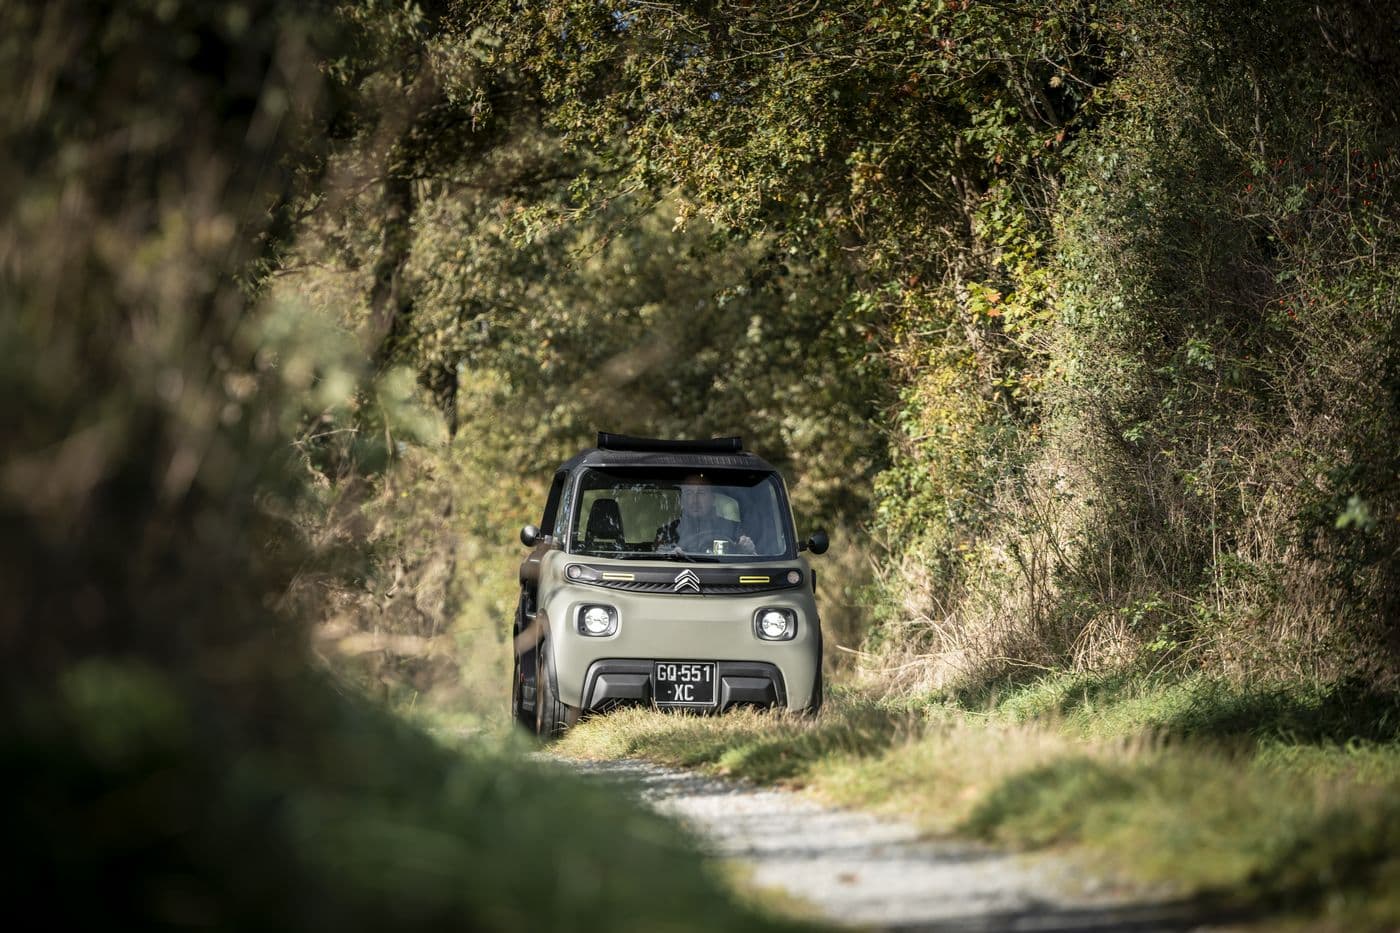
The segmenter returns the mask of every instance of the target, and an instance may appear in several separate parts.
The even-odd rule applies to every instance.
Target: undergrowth
[[[8,802],[6,877],[20,909],[40,910],[53,928],[272,930],[569,930],[624,925],[644,930],[799,929],[737,901],[683,830],[622,795],[546,763],[530,761],[509,743],[478,735],[452,749],[370,703],[339,695],[316,676],[285,686],[278,721],[250,729],[218,710],[199,709],[171,678],[141,664],[97,661],[75,666],[66,674],[59,695],[0,715],[0,753],[9,766],[0,782]],[[52,898],[60,890],[82,892],[80,897]]]

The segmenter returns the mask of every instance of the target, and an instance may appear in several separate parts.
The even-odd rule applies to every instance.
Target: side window
[[[564,542],[568,532],[568,525],[573,509],[573,491],[576,484],[566,473],[555,478],[561,489],[557,513],[551,516],[552,536],[560,543]]]
[[[539,526],[543,534],[554,535],[554,528],[559,509],[562,494],[568,477],[567,473],[562,472],[555,475],[548,496],[543,517]]]

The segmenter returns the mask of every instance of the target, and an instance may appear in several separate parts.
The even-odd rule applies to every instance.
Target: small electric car
[[[514,622],[513,717],[545,738],[564,732],[585,712],[603,712],[625,703],[714,713],[746,705],[816,713],[822,702],[822,635],[815,597],[816,575],[800,552],[823,553],[829,544],[823,530],[797,540],[784,483],[775,468],[743,448],[738,436],[696,441],[647,439],[600,433],[596,445],[565,462],[555,473],[540,524],[524,526],[519,537],[531,551],[520,567],[521,594]]]

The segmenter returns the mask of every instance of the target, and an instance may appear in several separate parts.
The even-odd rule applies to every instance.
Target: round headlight
[[[782,639],[788,633],[788,619],[784,614],[776,610],[767,610],[760,615],[759,622],[760,633],[767,639]]]
[[[612,626],[612,616],[608,609],[598,606],[586,608],[582,616],[582,624],[584,631],[588,634],[598,636],[606,634]]]

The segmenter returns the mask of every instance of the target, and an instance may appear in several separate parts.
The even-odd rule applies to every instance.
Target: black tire
[[[538,657],[536,697],[536,733],[546,741],[556,739],[578,721],[580,710],[558,701],[555,691],[555,676],[547,638],[538,649]]]
[[[524,628],[523,607],[518,606],[513,630],[514,636],[511,641],[511,651],[513,659],[510,708],[512,720],[522,728],[534,734],[536,727],[536,714],[533,705],[526,703],[526,693],[536,669],[536,652],[533,648],[521,654],[517,650],[516,640]]]
[[[818,636],[817,669],[814,681],[813,693],[808,706],[801,711],[804,716],[814,719],[819,715],[824,699],[824,675],[823,671],[824,641],[821,635],[820,626],[818,622]]]
[[[814,719],[818,716],[822,707],[824,698],[824,675],[819,663],[813,689],[813,694],[808,706],[801,711],[803,716]]]
[[[511,706],[511,715],[514,722],[521,728],[534,734],[536,726],[536,712],[526,707],[525,700],[526,679],[525,672],[527,665],[533,665],[534,651],[527,652],[525,657],[515,653],[513,648],[512,653],[514,657],[512,677]]]

